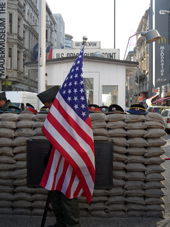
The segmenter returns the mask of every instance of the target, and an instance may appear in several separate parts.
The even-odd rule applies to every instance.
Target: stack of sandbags
[[[146,123],[147,127],[145,136],[144,136],[148,144],[147,151],[145,154],[146,161],[145,182],[145,205],[146,209],[147,217],[163,217],[164,213],[164,198],[163,200],[164,193],[162,189],[163,188],[164,188],[163,180],[165,180],[163,173],[165,170],[162,164],[165,160],[161,157],[165,152],[165,150],[161,147],[166,144],[166,141],[161,137],[167,134],[164,130],[164,123],[163,119],[161,115],[157,113],[148,113],[146,116]]]
[[[126,215],[125,210],[125,204],[124,189],[126,172],[125,167],[125,162],[127,161],[127,157],[126,155],[127,151],[127,147],[126,132],[125,128],[127,125],[125,121],[126,115],[126,114],[115,113],[111,114],[107,114],[107,127],[108,133],[110,137],[109,140],[113,141],[113,187],[109,192],[109,198],[107,202],[106,203],[108,206],[109,213],[108,214],[109,217],[116,217],[120,216],[124,217]]]
[[[34,135],[33,139],[43,139],[47,140],[47,139],[44,135],[41,130],[45,120],[47,116],[47,114],[45,113],[37,113],[39,114],[35,115],[34,120],[35,118],[34,131]]]
[[[15,165],[16,161],[14,158],[13,149],[12,145],[13,145],[14,136],[17,120],[18,122],[18,116],[17,114],[9,113],[4,113],[0,115],[0,213],[3,214],[12,214],[12,209],[13,193],[14,187],[13,182],[14,184],[14,180],[12,177],[13,172],[13,168]]]
[[[12,176],[11,176],[14,180],[14,190],[13,213],[16,214],[21,214],[30,215],[31,213],[31,197],[33,190],[33,188],[28,188],[27,185],[27,140],[30,140],[33,136],[34,135],[33,131],[33,127],[35,123],[34,118],[34,114],[24,113],[23,115],[22,113],[18,115],[18,121],[16,125],[16,128],[14,136],[15,136],[13,143],[13,149],[14,159],[16,163],[13,170]]]
[[[146,152],[147,142],[143,137],[146,133],[145,128],[146,130],[147,126],[145,123],[145,116],[143,115],[138,115],[128,114],[127,112],[125,121],[127,124],[126,128],[127,132],[126,134],[127,136],[128,147],[127,150],[127,160],[125,168],[126,168],[126,182],[124,188],[125,189],[126,205],[127,214],[129,217],[134,216],[144,216],[145,214],[145,204],[144,200],[145,194],[145,171],[147,170],[145,164],[145,156]]]
[[[103,113],[97,112],[95,113],[90,113],[90,117],[92,125],[94,140],[97,141],[108,141],[109,137],[108,133],[107,132],[106,126],[107,116]]]

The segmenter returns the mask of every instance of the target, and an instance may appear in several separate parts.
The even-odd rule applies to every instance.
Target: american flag
[[[91,202],[94,187],[95,175],[95,164],[94,147],[93,134],[84,87],[82,74],[83,60],[84,46],[83,46],[79,55],[73,65],[62,86],[57,94],[46,119],[43,126],[42,131],[47,138],[52,144],[53,146],[47,166],[40,184],[43,187],[49,190],[59,190],[68,198],[75,198],[81,196],[85,196],[88,202]]]

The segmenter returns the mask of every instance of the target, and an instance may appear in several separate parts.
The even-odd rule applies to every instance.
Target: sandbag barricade
[[[145,115],[134,115],[127,113],[110,113],[108,114],[96,112],[97,113],[90,113],[93,131],[94,141],[113,141],[113,189],[94,190],[93,196],[91,204],[89,205],[84,197],[78,198],[81,217],[164,217],[164,182],[165,178],[163,174],[165,170],[162,164],[164,160],[161,156],[166,152],[162,147],[167,142],[162,138],[165,134],[163,120],[160,114],[153,113],[149,113]],[[33,188],[27,187],[27,153],[26,144],[28,139],[47,139],[42,133],[41,129],[47,114],[22,114],[4,113],[0,115],[0,214],[4,214],[43,215],[45,205],[47,197],[48,191],[42,188]],[[47,215],[54,216],[50,205],[49,210]]]

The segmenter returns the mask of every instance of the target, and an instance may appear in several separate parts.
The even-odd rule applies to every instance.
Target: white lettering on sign
[[[5,57],[6,41],[6,1],[1,1],[0,4],[0,78],[5,78],[6,76],[6,70]]]
[[[165,76],[164,75],[165,70],[164,65],[165,65],[164,62],[164,55],[165,47],[164,46],[160,46],[160,59],[161,71],[160,69],[161,77]]]

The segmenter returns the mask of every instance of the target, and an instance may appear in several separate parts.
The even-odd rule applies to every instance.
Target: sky
[[[145,12],[149,8],[150,0],[108,0],[103,1],[95,0],[85,0],[87,1],[79,0],[46,0],[53,14],[57,13],[61,14],[65,23],[65,33],[73,36],[73,41],[82,41],[82,36],[87,36],[89,41],[101,41],[101,49],[114,49],[114,36],[115,38],[115,48],[120,50],[120,59],[122,60],[124,56],[129,37],[136,32],[138,26],[141,19]],[[115,23],[114,21],[114,1],[115,1],[116,6]],[[115,35],[114,32],[114,24],[115,26]]]

